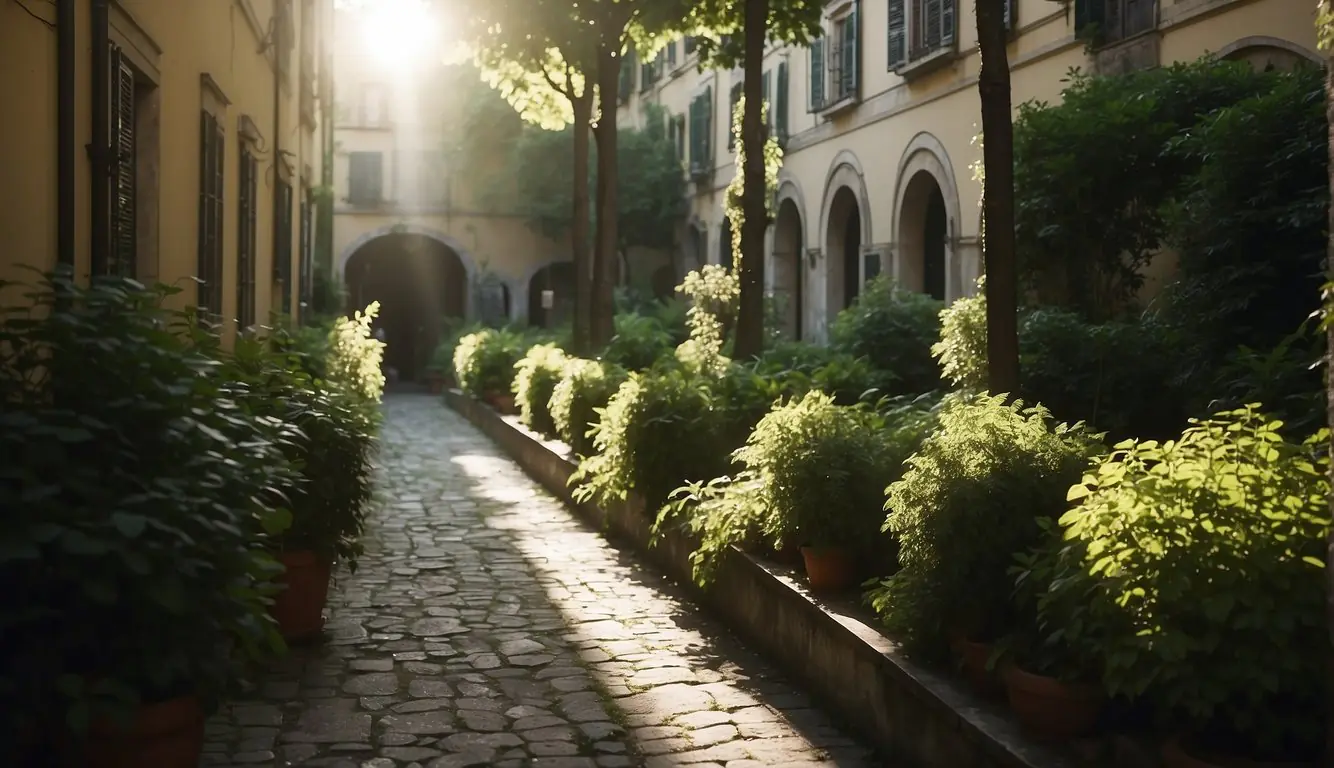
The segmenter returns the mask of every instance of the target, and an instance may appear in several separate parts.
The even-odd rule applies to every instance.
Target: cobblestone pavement
[[[360,568],[354,575],[341,573],[331,597],[326,643],[295,651],[264,676],[250,700],[226,705],[209,724],[204,766],[332,766],[336,768],[449,768],[481,765],[586,768],[629,766],[870,766],[879,764],[768,666],[679,596],[677,588],[611,547],[529,478],[485,437],[433,397],[398,394],[386,400],[381,506],[372,519]]]

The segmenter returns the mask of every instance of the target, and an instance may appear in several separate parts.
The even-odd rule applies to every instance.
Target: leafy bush
[[[139,701],[155,702],[188,692],[217,693],[243,673],[239,663],[282,647],[265,605],[280,567],[272,557],[273,541],[287,519],[279,492],[298,483],[295,467],[284,457],[283,446],[299,436],[291,425],[247,411],[247,384],[226,379],[226,368],[210,356],[218,340],[193,317],[164,310],[160,302],[175,289],[148,289],[129,280],[99,279],[86,289],[58,274],[33,290],[31,310],[7,300],[0,315],[0,453],[7,457],[0,471],[0,507],[7,517],[0,544],[0,578],[16,596],[0,621],[0,702],[7,745],[19,744],[22,730],[53,726],[81,732],[93,718],[126,714]],[[54,745],[64,735],[38,732]]]
[[[555,389],[564,373],[568,358],[560,348],[553,344],[534,345],[516,366],[517,372],[514,384],[514,389],[522,423],[542,435],[555,436],[556,430],[549,404]]]
[[[931,351],[940,336],[942,303],[924,294],[900,289],[887,278],[881,277],[869,282],[855,304],[839,313],[833,325],[832,336],[835,347],[858,357],[866,357],[873,367],[893,373],[894,377],[889,394],[920,394],[940,387],[940,373]]]
[[[655,317],[631,313],[616,315],[615,320],[615,333],[602,357],[609,362],[629,370],[639,371],[651,368],[658,360],[671,355],[673,337]]]
[[[894,375],[873,368],[867,360],[826,347],[800,342],[780,342],[769,349],[752,365],[756,373],[769,378],[794,380],[790,388],[795,392],[816,389],[832,396],[838,405],[851,405],[861,401],[867,396],[891,387]]]
[[[979,278],[975,295],[958,299],[941,311],[941,329],[940,340],[932,346],[931,352],[939,362],[943,378],[957,388],[967,392],[983,392],[988,388],[986,303],[984,278]]]
[[[1068,493],[1079,504],[1061,519],[1064,543],[1053,551],[1038,614],[1045,632],[1072,646],[1100,668],[1103,685],[1111,694],[1145,699],[1167,721],[1213,748],[1269,760],[1310,758],[1320,753],[1327,681],[1327,649],[1314,638],[1324,637],[1324,553],[1329,526],[1326,433],[1301,445],[1285,442],[1272,422],[1253,405],[1194,423],[1176,442],[1125,442],[1094,466]]]
[[[454,364],[458,385],[466,392],[476,397],[483,397],[494,394],[508,394],[511,390],[516,373],[515,366],[526,349],[524,336],[509,330],[484,329],[462,337],[454,353]]]
[[[1065,490],[1079,478],[1099,443],[1080,425],[1052,425],[1048,412],[1039,407],[1024,408],[1021,403],[1005,404],[1000,396],[955,396],[939,412],[939,426],[909,460],[906,473],[889,487],[885,528],[899,536],[899,571],[870,593],[871,603],[910,653],[926,657],[939,656],[953,632],[964,632],[980,639],[996,637],[1011,625],[1010,590],[1007,570],[1016,555],[1032,546],[1041,533],[1037,518],[1055,518],[1065,510]]]
[[[566,361],[560,380],[556,385],[548,404],[557,435],[571,447],[577,456],[587,456],[594,453],[592,431],[600,421],[599,410],[605,407],[628,375],[623,369],[598,361],[571,358]]]

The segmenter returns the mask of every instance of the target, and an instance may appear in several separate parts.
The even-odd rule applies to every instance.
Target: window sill
[[[860,103],[860,98],[858,94],[854,93],[842,97],[837,100],[826,103],[815,110],[816,114],[825,119],[829,119],[843,113],[856,106]]]
[[[943,47],[905,63],[892,68],[893,72],[906,80],[916,79],[937,71],[953,62],[957,55],[957,51],[953,46]]]

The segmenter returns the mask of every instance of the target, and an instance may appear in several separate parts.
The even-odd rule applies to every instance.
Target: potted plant
[[[523,355],[524,349],[522,336],[507,330],[485,329],[462,337],[454,351],[454,365],[460,386],[471,395],[485,401],[502,414],[515,412],[512,386],[516,373],[515,366]]]
[[[192,317],[163,311],[158,303],[171,289],[146,289],[131,281],[103,279],[84,289],[57,275],[35,296],[33,312],[5,303],[0,311],[0,341],[10,376],[0,377],[0,397],[5,403],[0,451],[13,459],[0,486],[0,505],[8,516],[0,556],[0,580],[23,598],[6,611],[0,660],[0,708],[8,714],[6,744],[34,746],[41,756],[99,768],[192,768],[199,763],[206,706],[240,674],[239,664],[282,648],[264,605],[278,567],[270,553],[270,539],[285,523],[272,490],[290,485],[296,472],[279,447],[296,435],[289,425],[248,412],[245,383],[231,380],[216,358],[217,336]],[[30,764],[31,755],[18,755],[16,764]]]
[[[1124,442],[1069,491],[1076,506],[1061,519],[1060,548],[1048,559],[1052,570],[1039,615],[1048,627],[1064,627],[1067,643],[1085,643],[1107,691],[1146,707],[1174,737],[1163,750],[1170,765],[1327,765],[1322,722],[1327,655],[1312,639],[1324,632],[1324,549],[1329,526],[1327,460],[1323,432],[1299,443],[1284,433],[1284,425],[1250,406],[1194,422],[1176,441]]]
[[[555,437],[556,429],[550,406],[553,393],[563,374],[568,358],[560,347],[553,343],[533,345],[517,364],[513,388],[516,402],[519,406],[520,420],[525,426],[546,437]]]

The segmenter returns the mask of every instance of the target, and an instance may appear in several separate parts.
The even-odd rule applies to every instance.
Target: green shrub
[[[592,431],[600,421],[599,410],[605,407],[628,375],[624,370],[603,362],[569,357],[549,402],[549,408],[557,435],[570,446],[577,456],[588,456],[594,453]]]
[[[454,354],[454,364],[458,385],[466,392],[475,397],[510,393],[516,373],[515,365],[523,355],[526,340],[522,335],[509,330],[483,329],[461,338]]]
[[[1284,442],[1278,427],[1254,405],[1195,423],[1176,442],[1125,442],[1099,462],[1068,493],[1079,504],[1059,521],[1064,534],[1047,554],[1041,583],[1048,586],[1038,602],[1041,635],[1057,635],[1099,671],[1107,692],[1148,701],[1163,720],[1209,747],[1267,760],[1310,759],[1320,753],[1328,679],[1325,613],[1324,578],[1326,538],[1330,528],[1325,432],[1302,445]]]
[[[632,371],[648,370],[659,360],[671,356],[673,347],[673,337],[655,317],[631,313],[616,315],[615,320],[615,333],[602,357],[610,363]]]
[[[516,366],[517,372],[514,384],[514,391],[520,411],[520,420],[531,429],[545,436],[556,436],[556,428],[549,405],[554,391],[564,372],[568,359],[562,350],[554,344],[541,344],[531,347]]]
[[[924,294],[900,289],[889,278],[880,277],[868,283],[855,304],[839,313],[831,329],[834,346],[857,357],[865,357],[875,368],[893,373],[894,378],[886,394],[919,394],[940,388],[940,371],[932,356],[932,347],[940,337],[942,303]]]
[[[281,568],[270,553],[288,518],[279,492],[300,482],[282,447],[300,436],[292,425],[249,411],[247,383],[227,379],[227,368],[213,357],[219,339],[196,318],[162,310],[162,299],[177,289],[147,289],[132,281],[99,277],[87,288],[57,274],[30,293],[32,305],[7,297],[0,310],[0,450],[0,507],[6,516],[0,549],[0,580],[21,599],[9,601],[0,635],[0,727],[10,749],[35,733],[47,748],[98,718],[128,714],[138,702],[156,702],[191,691],[215,696],[241,675],[246,662],[282,647],[265,605]]]
[[[892,388],[893,374],[873,368],[867,360],[827,347],[806,343],[789,341],[777,343],[752,365],[755,372],[766,377],[794,380],[791,388],[795,393],[807,389],[815,389],[831,395],[839,405],[851,405],[862,401],[864,397]]]
[[[1019,403],[1006,405],[1001,397],[963,396],[950,399],[939,413],[939,426],[909,460],[906,473],[889,487],[885,528],[899,536],[899,571],[871,592],[871,603],[910,653],[928,658],[940,656],[952,634],[959,631],[981,639],[993,638],[1011,627],[1010,586],[1007,570],[1016,555],[1032,546],[1041,534],[1037,518],[1058,516],[1065,510],[1065,492],[1084,469],[1099,443],[1080,426],[1054,425],[1043,408],[1025,408]]]
[[[939,362],[943,378],[956,388],[968,392],[982,392],[988,389],[986,302],[984,277],[977,280],[977,291],[974,295],[957,299],[941,312],[941,332],[939,341],[932,346],[931,352]]]

